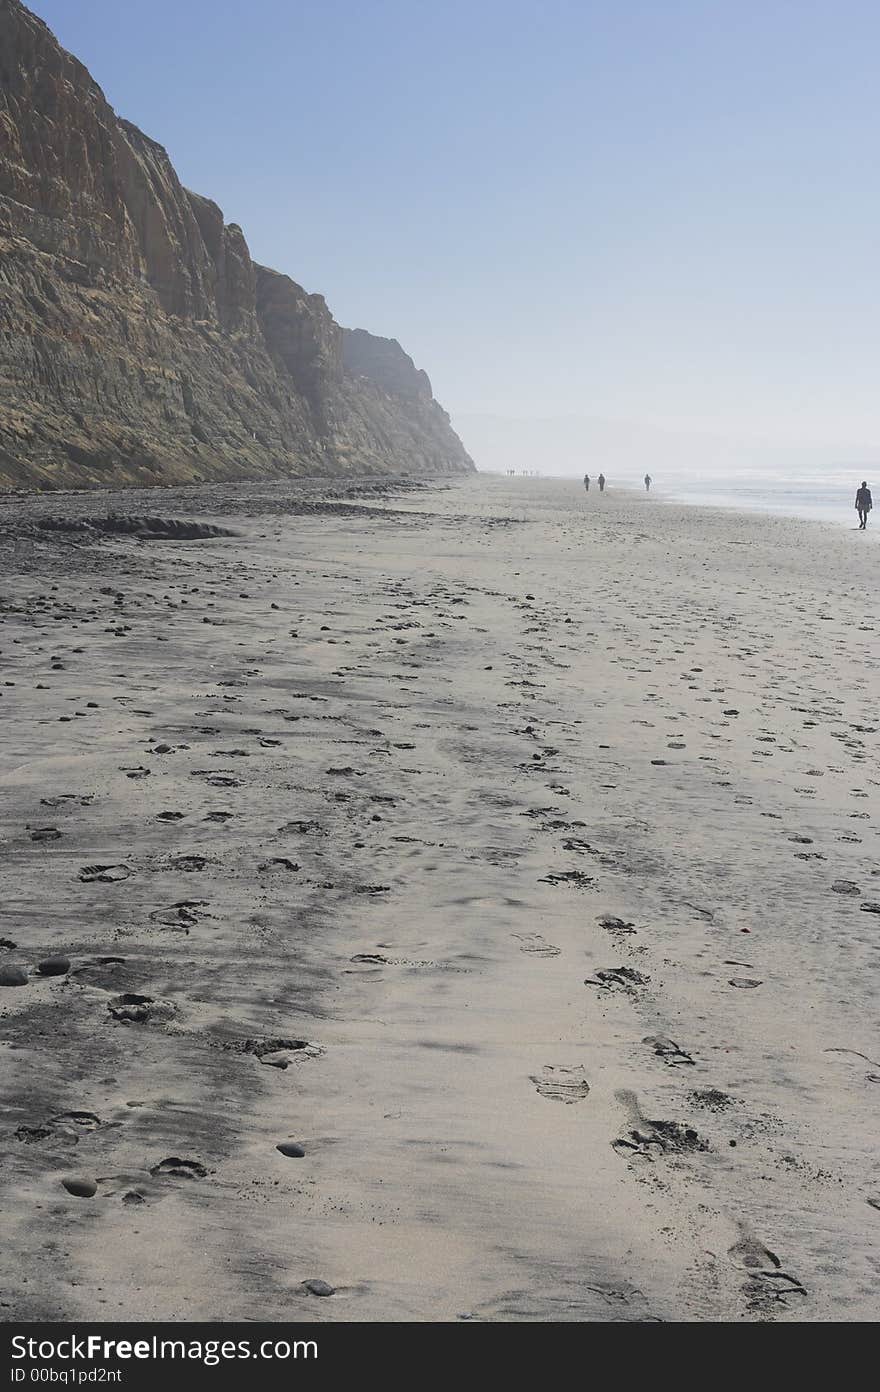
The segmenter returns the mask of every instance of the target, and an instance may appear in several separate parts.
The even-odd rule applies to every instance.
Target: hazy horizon
[[[728,437],[706,431],[683,432],[650,423],[583,416],[529,418],[465,412],[453,416],[453,424],[469,447],[480,470],[496,472],[536,470],[544,476],[577,477],[602,470],[622,482],[638,480],[647,470],[659,481],[690,475],[719,479],[746,479],[753,475],[786,476],[806,483],[878,468],[880,450],[855,442],[834,447],[831,443],[782,443],[746,437]]]
[[[744,459],[824,451],[827,457],[872,456],[880,431],[875,368],[880,347],[880,293],[875,265],[880,193],[873,166],[880,9],[864,0],[706,4],[700,0],[528,4],[518,0],[453,1],[436,9],[390,0],[356,8],[345,0],[251,0],[245,24],[233,0],[153,0],[148,9],[120,7],[115,0],[32,0],[32,7],[88,67],[117,110],[166,146],[183,180],[241,224],[255,257],[325,296],[338,322],[396,338],[427,373],[479,465],[499,456],[510,423],[601,419],[633,432],[669,431],[706,468],[705,434],[717,441],[718,468]],[[509,423],[486,442],[488,418]]]

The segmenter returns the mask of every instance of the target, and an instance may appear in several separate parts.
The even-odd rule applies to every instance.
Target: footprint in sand
[[[324,1052],[322,1047],[302,1039],[264,1037],[240,1040],[227,1043],[223,1047],[235,1052],[254,1055],[260,1063],[285,1071],[295,1061],[320,1057]]]
[[[50,1121],[50,1125],[68,1129],[72,1128],[77,1132],[90,1132],[106,1125],[97,1115],[89,1111],[79,1110],[73,1110],[55,1115]]]
[[[60,839],[62,834],[56,827],[41,827],[30,830],[30,839],[35,842],[46,842]]]
[[[691,1055],[682,1049],[672,1040],[663,1036],[648,1036],[643,1038],[642,1042],[652,1047],[656,1055],[662,1058],[668,1064],[672,1066],[683,1065],[694,1065],[695,1061]]]
[[[862,1060],[872,1068],[880,1070],[880,1062],[870,1059],[870,1057],[858,1051],[849,1048],[836,1046],[827,1048],[823,1051],[826,1053],[843,1054],[849,1055]],[[872,1083],[876,1083],[880,1082],[880,1072],[867,1072],[865,1075],[865,1080]]]
[[[14,1134],[16,1139],[23,1144],[32,1145],[47,1142],[70,1146],[77,1145],[81,1135],[96,1130],[106,1124],[93,1113],[85,1111],[71,1111],[56,1115],[43,1124],[34,1126],[24,1125],[19,1126]]]
[[[113,883],[122,881],[130,877],[133,872],[131,868],[123,864],[112,864],[108,865],[91,865],[82,867],[78,877],[81,882],[88,883],[94,882],[105,883]]]
[[[728,1249],[728,1255],[734,1264],[746,1272],[748,1278],[743,1290],[750,1308],[759,1309],[785,1301],[788,1296],[799,1295],[806,1296],[807,1291],[797,1278],[782,1270],[780,1259],[761,1242],[747,1233],[744,1226],[740,1224],[741,1238]]]
[[[313,834],[322,836],[326,834],[323,828],[319,822],[312,820],[298,820],[289,822],[279,828],[279,834],[292,833],[304,835]]]
[[[163,1185],[153,1182],[146,1171],[129,1171],[106,1176],[97,1176],[102,1198],[112,1197],[117,1198],[126,1206],[139,1206],[164,1197],[167,1192]]]
[[[512,936],[521,943],[520,951],[526,953],[543,957],[554,957],[560,954],[561,949],[545,940],[540,934],[534,933],[527,934],[513,934]]]
[[[584,984],[595,985],[604,991],[621,991],[632,995],[635,988],[648,984],[651,979],[630,967],[622,966],[597,971],[594,977],[584,979]]]
[[[113,997],[107,1004],[107,1008],[114,1019],[122,1023],[163,1023],[172,1018],[175,1013],[174,1007],[168,1002],[155,999],[147,995],[130,992]]]
[[[106,989],[110,990],[112,983],[112,978],[127,961],[124,957],[108,956],[86,960],[72,970],[71,975],[77,978],[85,977],[89,983],[99,987],[106,984]]]
[[[241,786],[240,780],[233,776],[230,772],[216,771],[192,770],[192,776],[204,778],[205,783],[213,787],[236,788]]]
[[[626,1158],[637,1158],[651,1160],[663,1154],[679,1154],[709,1150],[708,1142],[701,1138],[696,1130],[676,1122],[646,1118],[640,1107],[636,1094],[627,1089],[614,1094],[627,1112],[630,1127],[625,1134],[611,1142],[613,1150]]]
[[[176,928],[186,932],[204,919],[214,917],[207,910],[209,901],[199,900],[179,901],[165,908],[155,910],[150,913],[150,920],[165,927]]]
[[[64,1135],[57,1135],[51,1125],[41,1126],[32,1126],[21,1124],[14,1133],[15,1139],[23,1144],[32,1145],[47,1141],[56,1141],[60,1140],[70,1144],[77,1143],[78,1138],[69,1137]]]
[[[742,1229],[743,1235],[739,1241],[728,1249],[728,1255],[735,1265],[747,1270],[768,1269],[781,1269],[781,1260],[757,1239],[748,1235]]]
[[[203,1178],[207,1176],[208,1172],[205,1166],[198,1161],[172,1156],[168,1157],[151,1168],[150,1172],[153,1177],[157,1178],[167,1176],[186,1179]]]
[[[196,854],[185,854],[170,859],[167,863],[168,869],[186,873],[194,873],[204,871],[210,863],[207,857]]]
[[[585,1077],[585,1071],[582,1066],[569,1067],[549,1066],[544,1067],[540,1075],[530,1075],[530,1079],[534,1084],[539,1095],[570,1105],[585,1099],[589,1095],[590,1087]]]
[[[580,871],[573,870],[564,872],[552,872],[539,879],[539,883],[548,883],[553,885],[564,884],[581,889],[592,888],[595,884],[594,878]]]
[[[710,1088],[693,1091],[689,1095],[688,1100],[694,1106],[717,1113],[726,1110],[734,1104],[734,1099],[719,1089]]]
[[[633,934],[636,932],[635,926],[632,922],[626,921],[614,916],[606,915],[597,920],[600,927],[614,936],[623,936]]]

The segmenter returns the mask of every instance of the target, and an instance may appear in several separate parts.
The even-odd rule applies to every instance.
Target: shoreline
[[[130,515],[146,515],[147,509],[136,505],[144,500],[197,502],[199,510],[214,517],[218,500],[222,500],[223,510],[236,511],[238,502],[247,495],[268,502],[274,500],[279,508],[292,507],[296,500],[353,501],[369,497],[391,502],[408,493],[430,495],[436,492],[468,487],[483,479],[525,488],[543,484],[568,486],[578,492],[579,478],[567,476],[507,476],[500,472],[478,470],[468,474],[444,474],[433,477],[381,476],[346,477],[325,475],[216,482],[198,481],[185,483],[115,489],[101,487],[77,489],[0,489],[0,520],[4,505],[45,503],[41,511],[52,511],[51,500],[71,499],[84,501],[89,512],[88,499],[124,499]],[[637,483],[609,486],[606,498],[620,497],[637,506],[638,502],[726,515],[756,516],[800,524],[811,523],[837,531],[859,531],[843,509],[838,514],[791,510],[765,502],[750,505],[739,499],[718,502],[707,495],[689,496],[655,487],[647,497]],[[872,537],[876,530],[869,524],[865,536]]]
[[[805,503],[798,512],[796,501],[794,508],[768,502],[748,504],[738,499],[732,499],[728,502],[714,502],[707,496],[693,497],[658,494],[658,500],[680,505],[699,507],[727,512],[734,511],[746,514],[758,513],[762,516],[793,520],[799,522],[812,522],[839,530],[858,531],[858,525],[853,523],[843,508],[838,511],[809,510]],[[873,529],[869,526],[866,533],[873,534]],[[854,508],[850,507],[850,514],[855,514]]]
[[[650,495],[646,495],[638,481],[626,484],[611,484],[607,495],[619,494],[633,500],[640,497],[643,501],[711,510],[787,518],[798,522],[807,521],[817,522],[848,530],[859,530],[858,525],[853,525],[850,514],[855,513],[851,503],[812,506],[807,502],[799,501],[795,492],[789,503],[771,503],[769,491],[763,494],[763,501],[749,502],[743,498],[735,496],[735,491],[713,498],[712,493],[700,493],[697,488],[686,485],[667,491],[653,483]],[[572,485],[579,485],[583,481],[574,476],[542,475],[545,482]],[[535,482],[527,476],[507,478],[508,483]],[[505,475],[499,472],[491,473],[486,471],[485,476],[505,480]],[[747,491],[761,492],[759,487]],[[748,486],[741,482],[741,490]]]
[[[607,494],[601,512],[564,482],[482,476],[365,506],[304,510],[293,489],[213,488],[199,515],[237,534],[187,542],[44,532],[37,522],[54,511],[101,515],[103,498],[81,493],[70,509],[31,499],[0,538],[8,580],[0,644],[11,684],[1,688],[0,794],[5,848],[2,964],[21,964],[28,985],[0,990],[8,1239],[2,1263],[12,1319],[670,1320],[865,1319],[874,1315],[880,1170],[874,1157],[871,1024],[876,993],[878,784],[873,765],[876,653],[870,561],[835,530]],[[72,1172],[95,1178],[93,1199],[68,1195],[60,1181]],[[70,956],[70,972],[42,978],[34,965],[52,952]],[[320,1300],[302,1285],[317,1277],[336,1291]]]

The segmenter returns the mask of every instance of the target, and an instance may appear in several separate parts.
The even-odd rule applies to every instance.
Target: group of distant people
[[[600,493],[604,493],[607,481],[603,473],[600,473],[596,479]],[[652,482],[652,478],[647,472],[643,479],[646,491],[649,492]],[[589,475],[585,473],[583,482],[584,482],[585,491],[589,492],[591,483],[591,479]]]

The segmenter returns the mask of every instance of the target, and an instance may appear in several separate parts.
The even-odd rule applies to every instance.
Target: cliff
[[[61,487],[325,474],[443,474],[474,467],[425,377],[395,341],[339,328],[321,295],[309,294],[288,277],[253,263],[241,228],[225,222],[217,204],[182,187],[165,149],[115,114],[89,73],[18,0],[0,0],[0,486]]]

